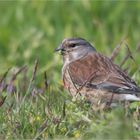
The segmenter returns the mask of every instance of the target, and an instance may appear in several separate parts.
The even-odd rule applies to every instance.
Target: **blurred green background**
[[[32,1],[24,0],[16,0],[14,1],[0,1],[0,67],[1,65],[0,73],[8,69],[8,67],[19,66],[26,64],[32,65],[37,57],[38,57],[40,66],[43,70],[46,69],[51,69],[55,65],[55,70],[60,70],[61,64],[61,59],[59,55],[55,54],[53,50],[59,45],[64,38],[71,37],[81,37],[86,39],[95,45],[97,49],[107,55],[111,55],[113,48],[122,41],[125,37],[132,51],[134,51],[140,41],[140,16],[139,12],[140,6],[140,2],[136,2],[107,1],[109,2],[102,1],[78,0],[60,1],[56,0],[52,1],[30,0]],[[140,62],[140,61],[137,56],[137,61]],[[123,51],[119,53],[123,55]]]
[[[39,139],[54,138],[58,139],[60,135],[66,139],[69,137],[88,139],[125,139],[140,139],[140,113],[138,109],[139,103],[134,103],[128,108],[123,106],[108,111],[99,110],[95,111],[82,99],[77,100],[72,98],[67,94],[62,85],[61,78],[62,59],[60,55],[54,52],[54,48],[58,46],[64,38],[73,37],[81,37],[91,42],[96,48],[100,52],[110,57],[113,50],[123,39],[128,45],[136,62],[136,64],[130,59],[122,68],[127,68],[128,72],[136,82],[140,83],[140,73],[138,70],[140,62],[139,52],[135,50],[140,46],[140,2],[138,1],[133,2],[127,1],[104,1],[82,0],[70,0],[66,1],[58,0],[45,1],[41,0],[16,0],[12,1],[0,0],[0,76],[9,68],[17,68],[27,64],[29,71],[29,76],[24,75],[26,71],[18,76],[19,77],[11,82],[6,82],[11,86],[17,89],[16,93],[9,94],[4,90],[1,94],[1,96],[8,97],[4,100],[4,104],[0,105],[1,108],[0,115],[0,139]],[[124,43],[119,54],[115,60],[115,63],[120,64],[127,53]],[[34,65],[35,59],[38,59],[39,65],[35,79],[28,84],[33,74],[32,70]],[[42,93],[37,89],[44,88],[44,81],[43,74],[46,70],[49,87]],[[9,74],[5,80],[11,80]],[[36,95],[32,95],[33,91],[36,91]],[[22,89],[21,85],[25,85]],[[2,103],[1,98],[0,99],[0,104]]]

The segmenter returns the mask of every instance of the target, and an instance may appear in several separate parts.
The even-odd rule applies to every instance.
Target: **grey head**
[[[57,51],[61,51],[61,55],[62,53],[64,64],[65,62],[69,63],[73,61],[77,60],[85,56],[89,53],[94,52],[96,52],[96,50],[89,42],[82,38],[66,38],[68,39],[64,39],[59,47],[54,50]]]

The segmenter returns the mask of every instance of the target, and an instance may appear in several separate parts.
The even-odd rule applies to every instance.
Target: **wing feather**
[[[135,94],[139,92],[140,94],[140,88],[137,87],[136,83],[116,65],[108,58],[98,53],[94,52],[89,54],[83,58],[70,63],[69,68],[70,74],[74,83],[78,85],[82,85],[85,84],[86,81],[88,83],[85,85],[91,88],[103,89],[109,91],[117,93]]]

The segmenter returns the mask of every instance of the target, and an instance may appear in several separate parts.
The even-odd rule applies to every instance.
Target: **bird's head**
[[[83,57],[87,54],[93,51],[96,51],[96,49],[88,42],[84,39],[80,38],[66,38],[68,39],[64,39],[58,48],[55,49],[55,51],[60,51],[63,57],[64,62],[65,61],[69,61],[70,62],[74,61]]]

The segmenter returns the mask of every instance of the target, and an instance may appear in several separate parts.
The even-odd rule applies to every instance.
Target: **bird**
[[[82,38],[67,38],[62,41],[62,43],[54,50],[61,53],[63,59],[62,76],[64,86],[69,92],[73,97],[78,96],[84,96],[86,99],[94,104],[104,103],[105,104],[120,102],[127,101],[131,102],[132,101],[140,101],[140,89],[134,80],[133,80],[117,65],[108,57],[98,52],[94,46],[86,40]]]

